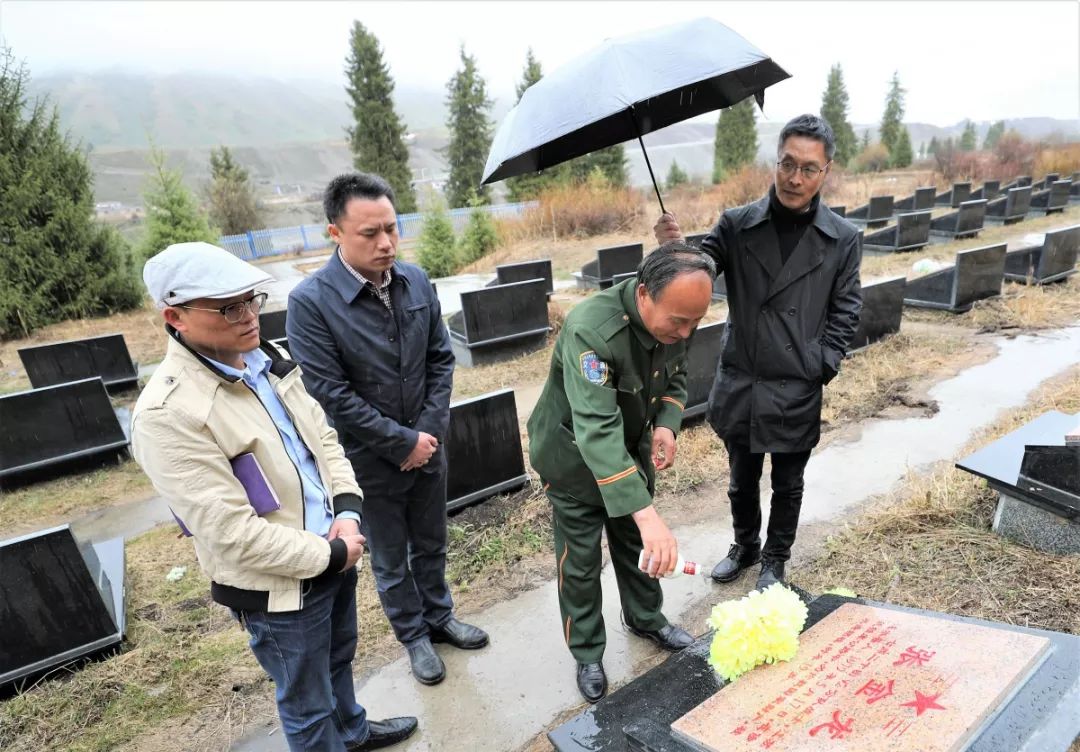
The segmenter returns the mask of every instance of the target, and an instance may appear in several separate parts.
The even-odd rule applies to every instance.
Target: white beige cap
[[[240,259],[224,249],[206,242],[188,242],[171,245],[144,263],[143,280],[151,297],[159,308],[202,298],[227,298],[246,292],[274,279],[271,275]]]

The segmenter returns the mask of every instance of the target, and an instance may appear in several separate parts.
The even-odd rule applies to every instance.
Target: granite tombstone
[[[459,365],[469,367],[503,361],[543,347],[550,329],[547,305],[547,283],[543,278],[469,291],[461,293],[461,310],[450,316],[447,323],[454,355]]]
[[[93,378],[0,396],[0,484],[8,484],[33,479],[51,478],[66,468],[117,458],[124,455],[129,442],[115,412],[100,378]]]
[[[1006,245],[1000,244],[961,251],[957,253],[955,263],[949,267],[924,276],[908,280],[903,302],[908,306],[940,309],[956,313],[967,312],[976,301],[1000,295],[1003,279]]]
[[[529,482],[525,467],[514,390],[506,389],[453,403],[450,407],[450,421],[445,446],[448,464],[447,483],[447,505],[450,512],[480,502],[492,496],[517,490]]]
[[[119,648],[125,630],[123,538],[79,546],[68,525],[0,541],[0,631],[4,636],[0,643],[0,695],[25,688],[41,676],[74,662],[108,654]]]
[[[122,334],[116,333],[83,339],[78,339],[20,348],[18,352],[32,386],[40,388],[99,376],[108,391],[115,392],[138,386],[137,364],[133,362]]]

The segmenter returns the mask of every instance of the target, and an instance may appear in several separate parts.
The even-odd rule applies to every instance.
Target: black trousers
[[[772,468],[771,475],[772,494],[766,541],[762,554],[764,558],[787,561],[796,536],[804,486],[804,470],[811,451],[791,453],[771,453]],[[760,482],[765,454],[751,452],[748,446],[728,441],[724,441],[729,457],[730,479],[728,492],[732,514],[735,542],[750,549],[756,549],[760,544],[760,532],[762,519],[760,497]]]

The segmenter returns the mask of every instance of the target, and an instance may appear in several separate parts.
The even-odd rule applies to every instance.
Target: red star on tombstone
[[[926,711],[932,709],[947,709],[936,702],[939,696],[940,698],[940,693],[933,695],[926,695],[915,689],[915,700],[911,702],[901,704],[901,706],[915,708],[917,717],[922,715]]]

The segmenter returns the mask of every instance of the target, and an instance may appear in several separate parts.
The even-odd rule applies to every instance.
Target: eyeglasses
[[[797,170],[801,170],[802,174],[806,179],[810,180],[814,179],[827,168],[831,161],[826,164],[825,168],[819,168],[814,165],[808,165],[800,168],[797,164],[791,161],[785,160],[777,163],[779,172],[786,177],[792,177]]]
[[[261,292],[248,299],[229,304],[218,308],[207,308],[184,305],[174,306],[181,308],[214,312],[221,314],[229,324],[239,323],[245,316],[246,310],[257,316],[268,299],[268,293]]]

